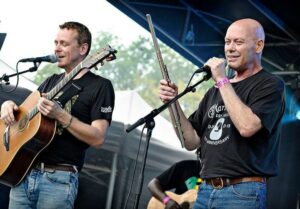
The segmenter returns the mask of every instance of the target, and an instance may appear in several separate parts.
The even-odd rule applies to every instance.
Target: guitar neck
[[[103,50],[100,51],[91,56],[88,56],[81,62],[56,85],[51,91],[46,94],[46,98],[49,100],[52,100],[66,84],[74,78],[81,70],[85,68],[90,69],[97,65],[99,62],[103,62],[105,58],[106,58],[112,54],[113,56],[117,51],[108,46],[108,47]],[[30,120],[34,116],[38,113],[38,110],[36,106],[35,106],[28,112],[28,116]]]
[[[52,100],[64,86],[78,74],[82,69],[82,62],[78,65],[69,73],[54,87],[51,91],[47,93],[46,98],[50,100]]]
[[[82,69],[82,62],[78,65],[57,84],[51,91],[46,94],[46,98],[50,100],[52,100],[64,86],[78,74]],[[38,112],[37,106],[34,106],[28,113],[29,120],[30,119],[32,119]]]

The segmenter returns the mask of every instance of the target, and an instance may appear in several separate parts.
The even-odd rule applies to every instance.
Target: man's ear
[[[262,40],[258,40],[256,44],[256,53],[261,53],[264,47],[264,41]]]
[[[85,55],[87,52],[88,48],[88,44],[86,43],[82,44],[81,43],[80,49],[80,53],[81,55]]]

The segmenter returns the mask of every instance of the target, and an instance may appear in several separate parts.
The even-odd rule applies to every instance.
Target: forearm
[[[161,187],[159,181],[155,178],[153,179],[152,179],[148,185],[148,189],[149,189],[152,195],[153,196],[157,199],[161,201],[162,203],[163,201],[163,200],[167,195]]]
[[[260,120],[252,111],[248,106],[244,104],[236,94],[231,84],[228,83],[220,88],[219,89],[224,103],[227,111],[233,123],[241,135],[241,136],[246,137],[250,137],[256,133],[256,132],[262,128],[262,125]]]
[[[64,111],[61,116],[57,118],[57,121],[64,127],[74,136],[79,140],[84,142],[88,144],[93,147],[100,148],[103,143],[104,143],[106,134],[106,131],[108,127],[108,122],[105,120],[100,120],[94,121],[91,125],[89,124],[84,123],[77,118]]]

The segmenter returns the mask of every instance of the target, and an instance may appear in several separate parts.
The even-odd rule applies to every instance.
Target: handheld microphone
[[[194,72],[194,74],[201,73],[203,72],[206,73],[207,80],[208,79],[212,77],[210,76],[212,76],[210,67],[207,65],[203,65],[205,66],[201,67]]]
[[[49,55],[41,57],[29,58],[25,58],[18,61],[20,62],[45,62],[56,63],[58,60],[57,56],[53,54],[51,55]]]
[[[201,67],[194,72],[195,74],[205,72],[207,73],[210,72],[210,67],[207,65],[203,65],[205,66]]]

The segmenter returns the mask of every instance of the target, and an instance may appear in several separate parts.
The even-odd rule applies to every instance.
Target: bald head
[[[264,30],[261,24],[257,21],[253,19],[247,18],[245,19],[241,19],[234,22],[229,26],[228,30],[232,29],[232,28],[236,27],[240,28],[240,29],[245,31],[245,33],[246,33],[256,40],[260,40],[264,41],[265,39],[265,35]]]
[[[261,69],[261,59],[264,46],[265,34],[262,26],[257,20],[246,18],[248,19],[241,19],[234,22],[228,27],[225,38],[225,45],[224,49],[228,64],[232,68],[240,71],[241,72],[251,68],[254,69]]]

